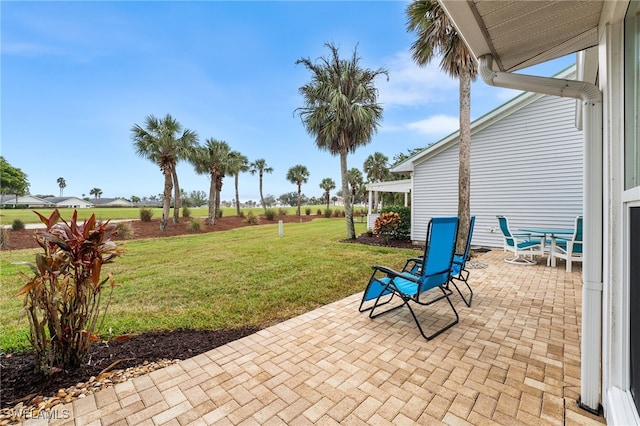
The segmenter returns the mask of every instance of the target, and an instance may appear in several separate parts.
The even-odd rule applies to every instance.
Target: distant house
[[[122,198],[98,198],[93,200],[93,205],[96,207],[132,207],[133,204],[126,200]]]
[[[54,206],[60,208],[89,208],[94,205],[91,203],[76,197],[47,197],[45,200],[49,202]]]
[[[583,213],[583,131],[576,129],[576,100],[531,93],[524,93],[471,123],[471,158],[470,211],[476,218],[472,244],[478,246],[501,247],[504,242],[495,215],[507,215],[512,227],[572,228],[576,216]],[[458,193],[459,131],[441,140],[392,169],[396,173],[411,173],[412,241],[424,242],[429,219],[434,216],[457,215]],[[560,74],[556,78],[574,79],[575,65]]]
[[[32,196],[31,195],[17,196],[14,194],[8,194],[6,195],[2,195],[0,199],[0,204],[5,207],[27,206],[27,208],[44,207],[55,207],[52,203],[44,199]]]

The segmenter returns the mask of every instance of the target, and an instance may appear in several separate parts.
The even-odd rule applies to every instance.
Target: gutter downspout
[[[582,102],[583,110],[584,154],[583,177],[583,210],[584,218],[583,235],[584,239],[583,256],[583,269],[581,351],[581,391],[578,406],[590,412],[598,414],[601,407],[599,403],[601,355],[603,271],[603,165],[602,94],[596,85],[586,82],[492,71],[493,58],[490,54],[479,57],[479,72],[484,81],[489,85],[556,96],[575,98]]]

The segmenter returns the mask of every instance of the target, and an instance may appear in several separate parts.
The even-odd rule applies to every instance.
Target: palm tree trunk
[[[234,178],[235,182],[234,181],[235,187],[235,191],[236,205],[237,215],[239,218],[241,214],[240,207],[238,183],[239,179],[239,175],[240,174],[236,173]]]
[[[470,222],[470,157],[471,145],[470,122],[470,82],[471,80],[469,71],[462,67],[459,78],[460,98],[460,131],[459,154],[459,195],[458,206],[459,228],[458,237],[456,248],[456,253],[464,253],[465,251]]]
[[[342,191],[344,203],[346,225],[347,229],[347,239],[355,239],[355,229],[353,221],[353,215],[351,201],[349,195],[347,163],[347,156],[348,152],[346,150],[340,152],[341,180],[342,178]]]
[[[172,174],[174,185],[174,198],[175,198],[174,202],[173,223],[179,223],[179,214],[181,205],[180,190],[178,180],[177,171],[173,168]]]
[[[206,222],[210,225],[215,225],[215,207],[216,185],[216,176],[211,175],[210,184],[209,198],[208,205],[208,216]]]
[[[298,183],[298,189],[297,208],[297,214],[300,218],[301,214],[301,183]]]
[[[224,175],[219,175],[216,180],[216,184],[215,213],[215,217],[217,218],[221,218],[222,216],[220,208],[220,201],[221,195],[220,197],[222,186],[222,182]]]
[[[263,208],[266,215],[266,206],[264,201],[263,192],[263,175],[262,170],[259,175],[259,187],[261,202]]]
[[[168,231],[168,223],[170,215],[170,206],[172,187],[172,175],[170,171],[163,171],[165,178],[165,182],[163,196],[163,211],[160,226],[160,231]]]

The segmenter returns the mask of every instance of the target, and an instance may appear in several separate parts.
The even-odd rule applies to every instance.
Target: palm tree
[[[209,174],[210,178],[210,186],[208,206],[208,217],[206,222],[211,225],[215,224],[215,219],[220,217],[219,211],[220,207],[220,193],[224,176],[227,172],[229,158],[231,150],[227,142],[217,140],[213,138],[208,138],[205,145],[197,148],[195,153],[190,160],[194,166],[196,173],[201,174]]]
[[[60,189],[60,197],[64,196],[63,195],[63,190],[66,186],[66,182],[64,178],[63,177],[59,177],[57,180],[58,185]]]
[[[287,175],[287,179],[292,183],[297,184],[298,191],[297,202],[297,215],[301,217],[301,187],[302,183],[307,183],[310,174],[308,170],[305,166],[301,165],[296,165],[289,169]]]
[[[266,160],[262,159],[258,159],[250,164],[250,170],[249,170],[252,175],[255,175],[255,173],[259,173],[259,187],[261,203],[266,214],[266,207],[263,195],[263,177],[264,173],[273,173],[273,168],[267,166]]]
[[[175,183],[175,189],[174,222],[176,222],[180,204],[180,194],[176,170],[177,162],[190,156],[197,145],[198,139],[197,133],[188,129],[183,129],[182,125],[168,113],[164,118],[160,119],[150,115],[145,118],[145,128],[135,124],[131,130],[133,140],[137,155],[150,160],[157,164],[164,176],[163,207],[163,213],[160,224],[160,229],[165,232],[168,228],[168,222],[170,210],[171,193]]]
[[[330,193],[330,191],[336,188],[335,183],[332,178],[324,178],[319,185],[321,189],[323,189],[327,205],[327,209],[329,209]]]
[[[471,147],[470,122],[470,92],[471,82],[477,76],[477,64],[464,42],[460,37],[442,8],[436,0],[415,0],[407,6],[407,29],[417,34],[417,40],[411,45],[412,56],[418,65],[423,66],[436,57],[441,56],[440,67],[446,74],[459,79],[460,113],[459,173],[458,215],[460,219],[460,226],[458,235],[457,248],[458,253],[464,252],[470,221],[470,151]]]
[[[351,190],[350,192],[351,196],[351,202],[354,203],[356,202],[358,192],[360,191],[363,184],[363,177],[362,173],[359,169],[355,168],[351,168],[348,172],[348,183]]]
[[[240,205],[238,183],[239,177],[239,173],[248,171],[249,167],[248,158],[240,153],[241,152],[233,151],[229,154],[228,173],[234,176],[235,192],[235,200],[236,204],[237,216],[241,216]]]
[[[102,190],[99,188],[94,188],[89,191],[90,195],[94,195],[94,198],[99,199],[102,194]]]
[[[348,189],[347,155],[356,151],[359,146],[364,146],[370,142],[382,118],[383,107],[377,103],[378,92],[374,85],[374,79],[382,74],[388,77],[388,72],[383,68],[373,70],[360,68],[356,47],[350,60],[340,59],[338,48],[330,43],[325,43],[331,53],[330,58],[322,57],[315,63],[308,59],[299,59],[295,64],[302,64],[312,72],[312,81],[301,87],[299,91],[303,96],[305,106],[297,109],[308,133],[314,136],[317,147],[322,150],[327,150],[333,155],[339,155],[341,168],[342,192],[345,202],[345,217],[347,229],[347,238],[355,239],[355,229],[353,221],[353,213]]]
[[[376,152],[368,156],[364,163],[363,167],[364,171],[367,176],[367,181],[373,183],[382,181],[389,176],[388,159],[385,155],[379,152]],[[374,205],[376,212],[378,209],[378,191],[375,191]]]

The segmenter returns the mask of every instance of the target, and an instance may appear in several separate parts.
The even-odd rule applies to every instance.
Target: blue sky
[[[362,67],[388,69],[389,81],[381,77],[376,83],[384,110],[383,122],[371,143],[349,156],[348,167],[362,168],[366,157],[380,151],[391,160],[395,154],[434,143],[458,128],[458,83],[440,72],[437,61],[421,69],[411,60],[410,47],[415,35],[405,32],[405,1],[306,2],[302,1],[96,2],[56,2],[4,1],[0,4],[1,52],[1,153],[10,164],[28,174],[31,194],[59,194],[58,177],[66,179],[65,196],[81,196],[96,187],[102,189],[102,198],[160,195],[164,178],[156,165],[136,155],[131,138],[131,126],[144,123],[146,115],[162,117],[169,113],[185,127],[197,132],[202,144],[208,137],[223,140],[253,161],[262,157],[275,171],[264,178],[264,193],[277,196],[297,189],[285,179],[288,169],[300,163],[310,170],[309,182],[301,188],[307,196],[321,196],[320,181],[330,176],[340,188],[339,158],[317,149],[313,137],[307,134],[294,110],[304,104],[298,89],[310,80],[310,71],[294,62],[302,57],[314,60],[329,53],[324,42],[337,44],[343,57],[350,57],[357,44]],[[514,91],[495,88],[478,81],[472,85],[472,119],[478,118],[518,94]],[[179,185],[186,191],[209,191],[208,176],[196,174],[189,163],[178,164]],[[523,71],[530,74],[552,76],[575,61],[572,55]],[[258,176],[240,175],[240,200],[259,200]],[[222,200],[234,199],[233,179],[225,177]]]

